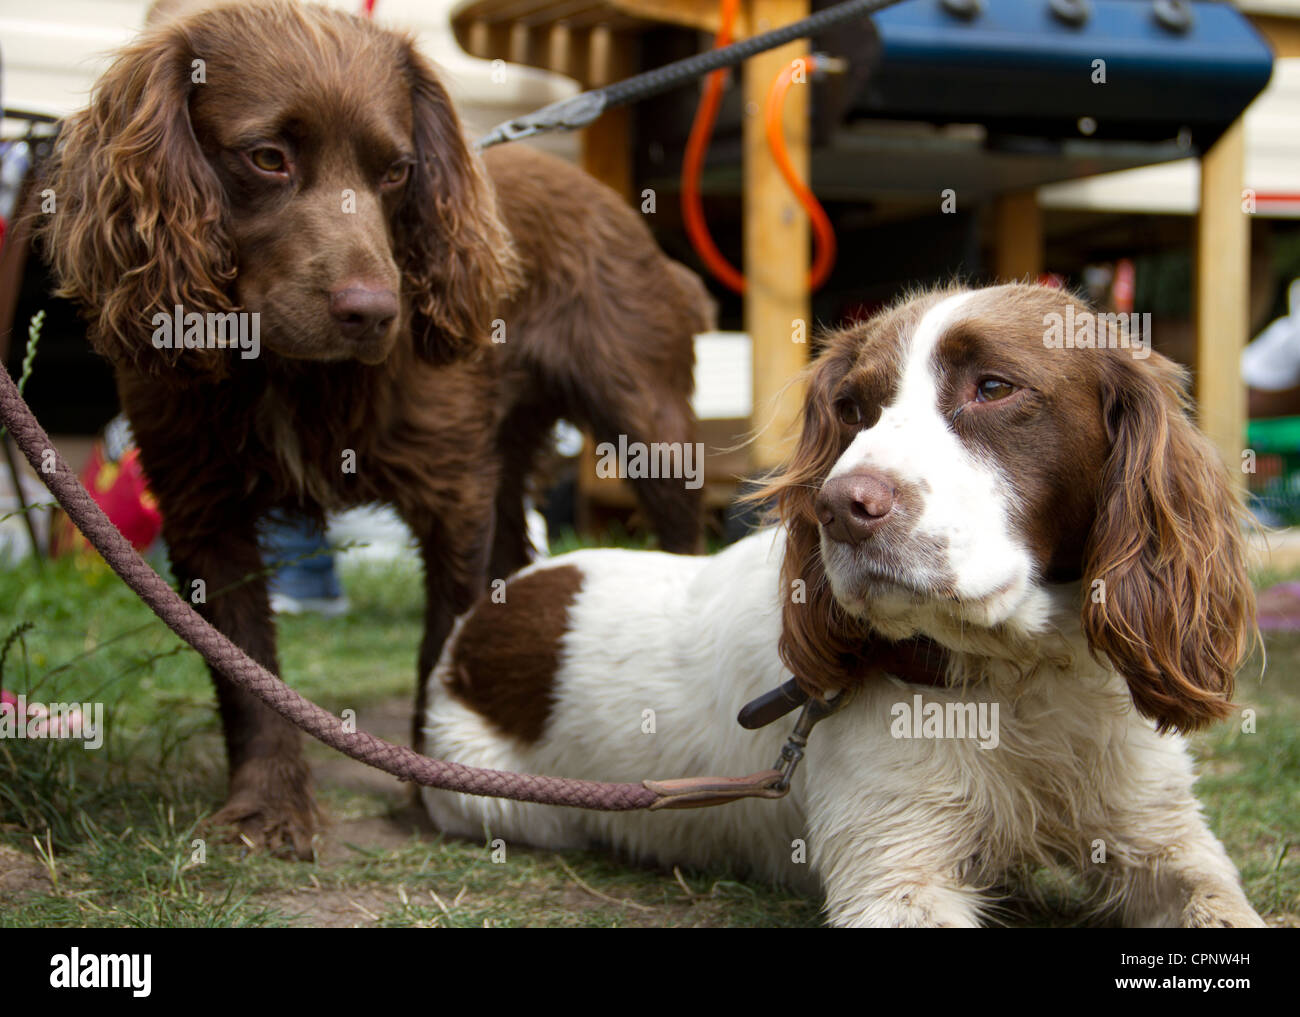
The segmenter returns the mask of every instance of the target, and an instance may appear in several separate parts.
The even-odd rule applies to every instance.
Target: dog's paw
[[[1229,889],[1216,886],[1207,886],[1194,889],[1182,911],[1180,925],[1186,928],[1266,928],[1266,924],[1254,910],[1241,892],[1234,887]]]
[[[320,814],[311,791],[309,770],[303,760],[259,759],[244,764],[231,776],[229,796],[225,805],[207,821],[212,826],[230,827],[232,837],[258,850],[266,850],[277,856],[309,861],[315,858],[314,838],[320,824]]]
[[[976,892],[965,888],[940,885],[916,885],[894,888],[885,893],[866,895],[843,901],[828,899],[827,906],[829,923],[836,927],[869,928],[974,928],[980,926],[980,898]]]

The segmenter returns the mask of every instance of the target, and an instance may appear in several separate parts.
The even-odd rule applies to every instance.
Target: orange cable
[[[690,241],[710,272],[729,288],[738,293],[744,293],[746,282],[743,274],[731,265],[718,249],[711,236],[703,212],[699,182],[720,103],[727,71],[721,70],[710,73],[692,125],[683,159],[681,178],[681,201],[683,222]],[[721,0],[720,25],[713,48],[720,48],[730,44],[732,31],[739,6],[739,0]]]
[[[793,81],[797,59],[783,69],[773,81],[766,100],[765,115],[766,136],[773,158],[787,185],[809,217],[816,239],[816,255],[809,273],[809,289],[814,292],[825,283],[835,262],[837,247],[833,226],[819,201],[799,177],[791,161],[785,141],[783,127],[783,107],[786,94]],[[805,59],[805,74],[812,74],[816,59],[810,53]]]
[[[747,285],[744,275],[727,261],[712,239],[703,212],[699,182],[721,99],[726,71],[710,73],[692,125],[683,159],[681,179],[681,195],[683,222],[692,245],[710,272],[735,293],[743,293]],[[783,132],[782,115],[784,99],[793,80],[794,62],[774,78],[766,103],[766,138],[774,160],[788,186],[809,217],[816,239],[816,255],[809,273],[809,290],[819,289],[829,276],[837,254],[834,230],[823,208],[798,175],[791,163]],[[714,43],[715,49],[729,44],[740,0],[721,0],[719,31]],[[812,55],[804,58],[808,73],[815,67]]]

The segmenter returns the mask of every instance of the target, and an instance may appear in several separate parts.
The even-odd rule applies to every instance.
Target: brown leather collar
[[[886,675],[898,678],[910,684],[938,687],[945,687],[949,652],[941,645],[924,635],[896,642],[875,636],[864,646],[860,656],[860,675],[865,679]],[[775,689],[747,703],[741,710],[737,718],[742,727],[752,730],[766,726],[807,702],[809,695],[794,677]]]
[[[934,687],[945,687],[950,654],[946,648],[928,637],[917,636],[901,641],[874,639],[864,648],[861,657],[864,672],[869,675],[882,672],[912,684]]]

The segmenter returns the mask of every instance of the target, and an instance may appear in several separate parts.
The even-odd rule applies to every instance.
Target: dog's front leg
[[[1123,924],[1134,927],[1185,927],[1189,928],[1266,927],[1246,897],[1235,866],[1202,817],[1194,800],[1189,795],[1180,814],[1166,808],[1164,816],[1147,814],[1139,827],[1117,835],[1106,873],[1118,893]],[[1150,843],[1151,834],[1159,831],[1165,843],[1157,845]]]
[[[423,562],[426,600],[424,630],[418,657],[415,708],[412,720],[412,746],[418,752],[423,751],[423,734],[427,709],[427,682],[457,615],[466,611],[485,590],[493,529],[491,493],[490,489],[481,492],[481,512],[465,513],[451,519],[436,518],[426,513],[412,512],[405,517],[419,540]]]
[[[277,853],[312,859],[312,840],[319,817],[311,789],[310,772],[302,754],[300,732],[261,701],[212,668],[229,760],[229,792],[227,802],[212,818],[212,823],[232,825],[246,838]],[[253,522],[232,522],[229,529],[196,537],[183,515],[165,516],[165,534],[182,595],[219,630],[268,670],[277,671],[275,631]]]
[[[1120,745],[1124,753],[1113,764],[1126,780],[1105,782],[1110,790],[1099,829],[1085,830],[1085,850],[1107,900],[1127,927],[1260,927],[1264,924],[1245,896],[1235,865],[1208,825],[1193,791],[1195,778],[1191,757],[1181,738],[1158,735],[1145,726],[1134,726]]]
[[[981,893],[962,879],[961,849],[949,843],[943,815],[928,824],[913,810],[890,801],[824,793],[830,790],[824,786],[813,791],[809,819],[809,853],[825,889],[827,917],[831,925],[843,927],[979,927],[984,900]]]
[[[981,897],[976,890],[963,885],[949,873],[921,868],[870,872],[860,858],[823,868],[827,916],[830,924],[839,927],[948,928],[980,927]]]

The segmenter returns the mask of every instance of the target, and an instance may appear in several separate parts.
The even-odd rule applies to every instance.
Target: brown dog
[[[689,441],[691,335],[708,324],[699,284],[659,252],[641,219],[611,192],[562,162],[518,148],[491,154],[485,165],[469,150],[445,90],[409,39],[335,10],[270,2],[219,7],[165,21],[123,50],[97,85],[90,106],[66,122],[50,177],[58,208],[40,227],[63,293],[84,306],[94,347],[110,359],[160,508],[175,570],[187,595],[206,589],[198,609],[264,666],[276,668],[275,638],[254,528],[265,512],[278,507],[321,519],[328,510],[375,501],[392,502],[417,536],[424,561],[427,603],[418,674],[428,674],[454,618],[485,586],[499,484],[502,568],[525,554],[518,504],[534,450],[550,421],[562,414],[601,433]],[[297,731],[257,701],[214,673],[230,763],[230,799],[215,817],[272,846],[309,856],[317,816]],[[678,483],[642,496],[667,548],[691,551],[697,542],[698,501]]]

